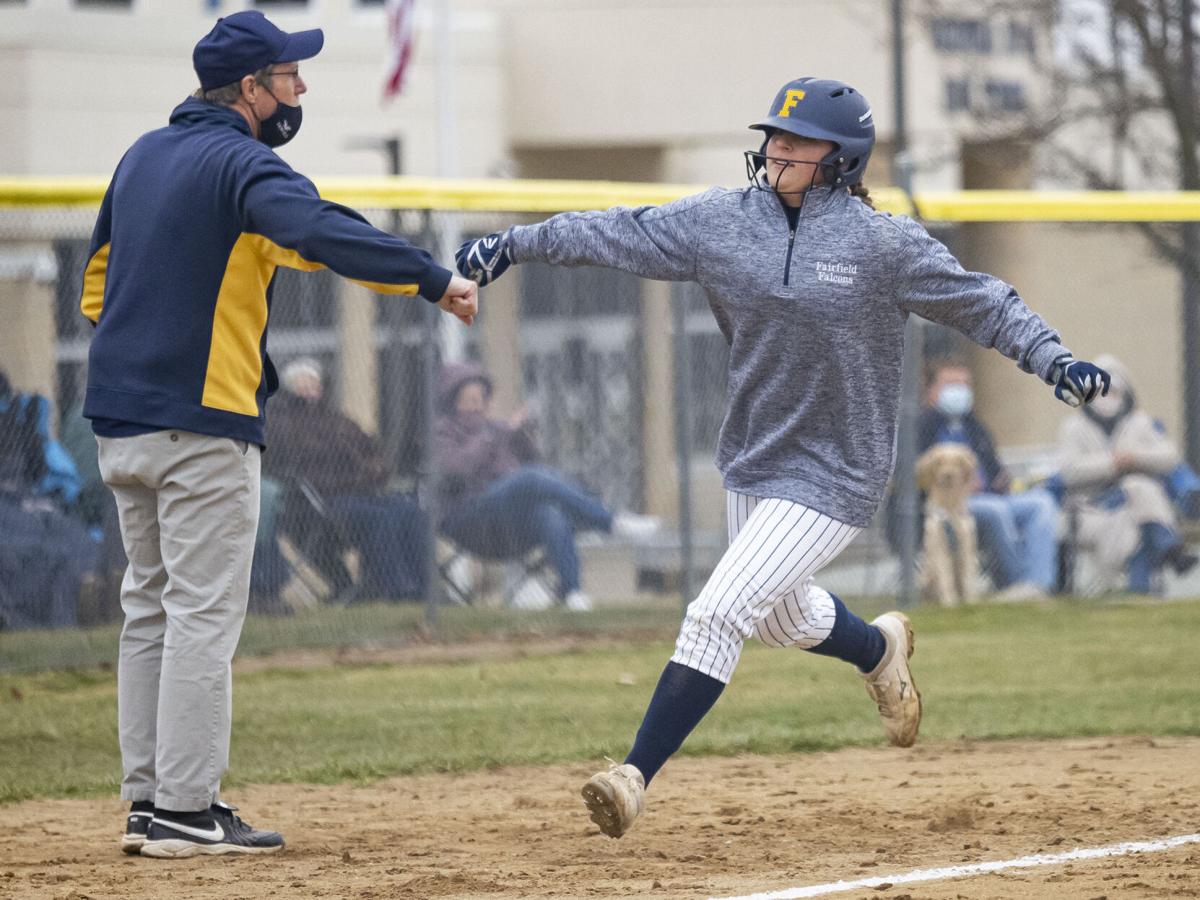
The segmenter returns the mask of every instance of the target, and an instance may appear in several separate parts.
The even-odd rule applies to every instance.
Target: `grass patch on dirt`
[[[364,781],[404,773],[469,770],[492,766],[585,761],[624,756],[670,649],[676,610],[615,613],[630,634],[645,627],[665,638],[578,648],[550,655],[525,653],[517,643],[511,656],[484,661],[259,668],[236,678],[232,767],[225,784]],[[1200,735],[1200,684],[1195,677],[1195,635],[1200,633],[1200,603],[1104,605],[1067,601],[1044,606],[980,606],[960,610],[920,609],[912,614],[918,637],[913,671],[925,698],[924,740],[1089,736],[1115,734]],[[881,743],[883,730],[858,678],[845,664],[810,654],[748,645],[733,683],[682,752],[726,755],[746,751],[778,753]],[[120,773],[116,728],[115,677],[110,668],[0,675],[0,802],[43,796],[87,795],[117,791]],[[528,638],[551,632],[553,617],[523,621],[508,614],[508,631]],[[454,627],[471,636],[480,622],[469,617]],[[595,633],[621,633],[611,621]]]
[[[299,650],[396,648],[433,639],[440,641],[469,641],[487,637],[502,640],[558,636],[627,635],[668,635],[674,632],[682,613],[679,600],[664,597],[656,603],[605,608],[585,617],[558,609],[536,614],[514,615],[511,610],[457,606],[438,607],[435,623],[429,623],[424,605],[375,603],[347,606],[324,606],[287,616],[248,615],[237,652],[240,657],[254,657]],[[86,628],[0,632],[0,675],[75,667],[115,666],[117,658],[119,623]]]

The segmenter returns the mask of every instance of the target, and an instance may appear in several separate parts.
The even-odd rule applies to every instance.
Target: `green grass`
[[[496,765],[592,760],[624,754],[670,649],[668,639],[479,663],[265,668],[237,678],[232,770],[226,784],[362,781],[400,773],[467,770]],[[1067,602],[1048,607],[986,606],[953,611],[919,610],[913,616],[918,636],[915,673],[927,701],[923,739],[1092,736],[1109,734],[1200,735],[1200,684],[1196,677],[1200,603],[1112,606]],[[881,727],[859,681],[842,663],[794,651],[769,650],[750,645],[731,687],[684,748],[689,754],[776,753],[881,743]],[[88,669],[0,676],[0,801],[116,792],[119,773],[115,720],[115,686],[112,671]],[[644,626],[663,611],[630,618]]]
[[[263,656],[282,651],[319,648],[396,647],[431,637],[424,606],[413,604],[366,604],[347,607],[322,607],[289,617],[248,615],[237,652],[242,656]],[[533,636],[649,633],[669,635],[680,619],[679,602],[666,599],[648,606],[617,607],[584,617],[556,609],[542,614],[514,616],[507,610],[455,606],[441,607],[432,634],[442,641],[460,641],[488,637],[504,639]],[[119,625],[114,624],[89,628],[0,632],[0,678],[7,673],[52,669],[116,665]]]

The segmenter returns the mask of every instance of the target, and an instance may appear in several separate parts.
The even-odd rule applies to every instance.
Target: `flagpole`
[[[441,177],[450,178],[457,177],[460,173],[457,131],[457,117],[453,24],[453,0],[433,0],[434,18],[434,38],[436,61],[436,92],[438,123],[438,173]]]
[[[453,0],[433,0],[437,125],[438,175],[443,178],[456,178],[461,174],[457,122],[456,67],[453,27]],[[440,343],[445,361],[460,361],[466,358],[466,334],[459,322],[448,316],[442,316]],[[462,240],[457,214],[443,214],[439,230],[439,256],[444,261],[450,261]]]

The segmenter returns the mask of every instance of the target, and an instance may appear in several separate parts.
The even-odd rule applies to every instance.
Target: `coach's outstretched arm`
[[[321,198],[312,182],[292,169],[264,146],[248,169],[238,194],[244,238],[253,240],[255,251],[275,264],[308,271],[325,267],[378,293],[410,296],[418,294],[470,324],[476,312],[477,286],[437,264],[427,252],[372,226],[357,211]]]
[[[897,261],[894,279],[897,300],[901,310],[953,328],[985,347],[994,348],[1017,363],[1021,370],[1037,375],[1055,387],[1055,396],[1074,408],[1108,392],[1109,374],[1090,363],[1074,359],[1057,334],[1042,317],[1029,308],[1012,286],[990,274],[966,271],[945,246],[927,233],[920,225],[902,216],[891,220],[896,229],[897,248],[893,256]]]
[[[502,274],[511,263],[535,261],[564,266],[601,266],[619,269],[644,278],[672,281],[696,280],[699,236],[705,225],[700,210],[721,192],[715,189],[660,206],[616,207],[603,211],[561,213],[537,225],[515,226],[506,231],[464,243],[456,255],[459,272],[485,286]]]

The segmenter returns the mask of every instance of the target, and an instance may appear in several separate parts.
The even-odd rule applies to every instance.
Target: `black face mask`
[[[274,148],[284,145],[292,139],[300,129],[302,121],[302,107],[298,105],[293,106],[282,103],[273,93],[268,91],[277,103],[277,108],[273,114],[259,121],[259,140],[268,146]]]

